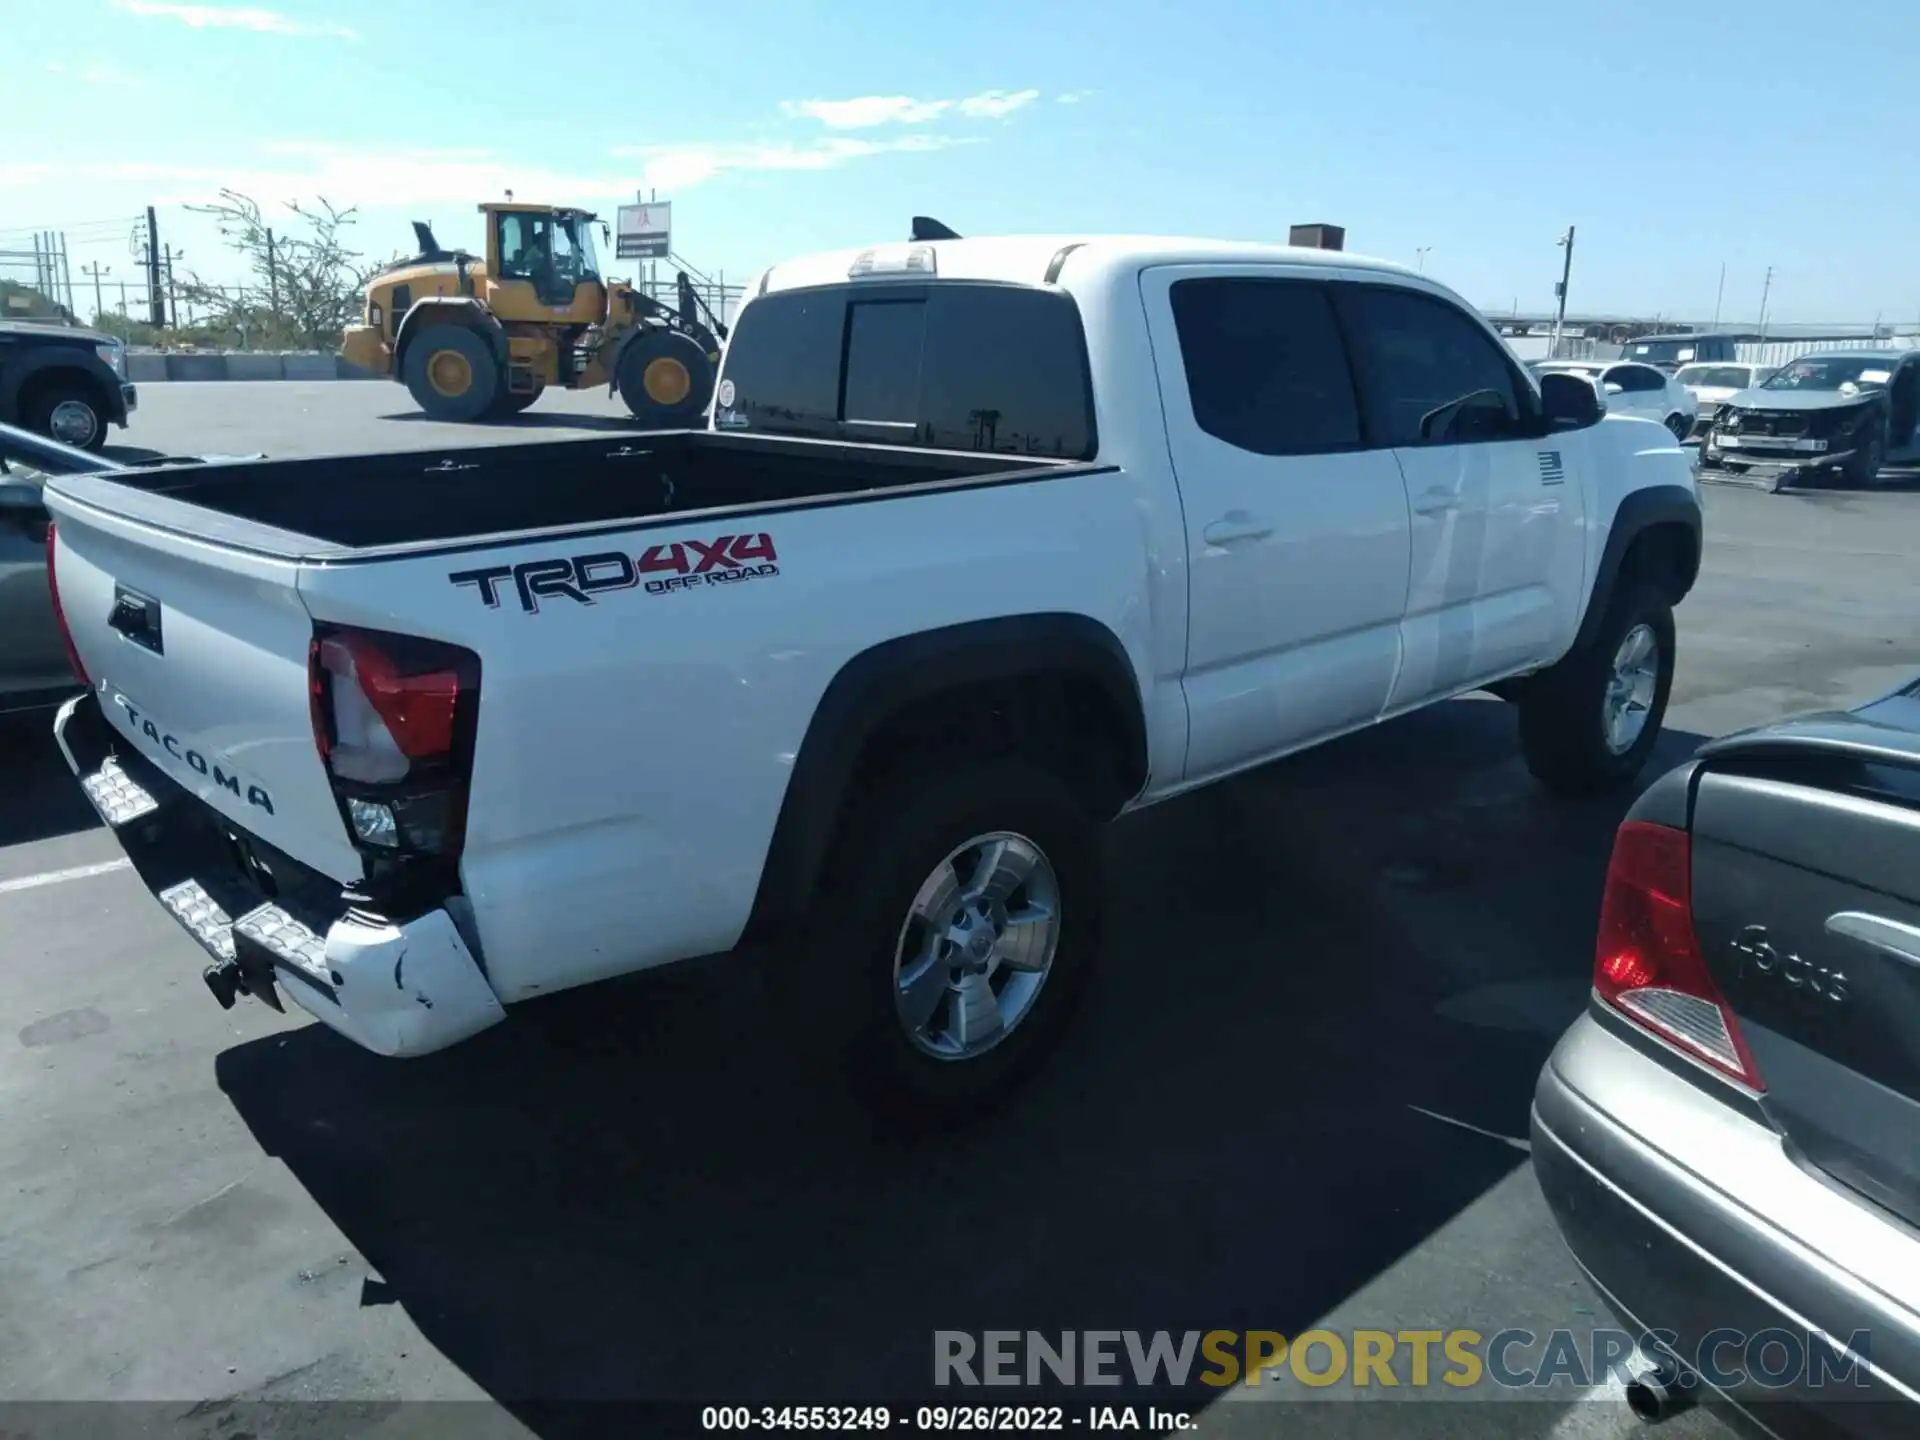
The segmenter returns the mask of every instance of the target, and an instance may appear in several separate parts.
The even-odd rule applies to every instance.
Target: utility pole
[[[1771,277],[1773,267],[1769,266],[1765,275],[1758,327],[1761,341],[1765,342],[1766,336],[1767,305],[1770,295]]]
[[[1565,251],[1562,276],[1556,287],[1557,303],[1557,312],[1553,336],[1553,350],[1557,352],[1562,338],[1567,302],[1576,227],[1570,225],[1566,234],[1558,243],[1563,246]]]
[[[66,305],[69,312],[77,315],[77,307],[73,287],[66,237],[63,231],[59,236],[59,253],[62,278],[66,294]]]
[[[1718,330],[1723,300],[1726,274],[1726,264],[1723,260],[1721,268],[1719,283],[1716,293],[1716,301],[1711,329]]]
[[[271,312],[277,317],[279,313],[279,296],[277,278],[275,239],[272,231],[270,228],[266,230],[267,266],[269,274]]]
[[[148,293],[149,323],[157,330],[166,326],[165,295],[162,288],[161,267],[161,254],[155,207],[148,206],[146,213],[146,262]]]
[[[1416,251],[1417,261],[1417,270],[1422,273],[1424,272],[1424,255],[1429,252],[1432,247],[1427,245],[1426,247],[1417,247]]]
[[[171,321],[163,319],[163,325],[170,324],[173,328],[178,328],[178,308],[174,285],[173,263],[174,253],[169,245],[163,247],[164,266],[165,302],[165,313],[170,313]]]
[[[33,234],[33,252],[35,272],[34,288],[37,293],[44,293],[44,262],[42,252],[42,237],[39,231]]]
[[[97,259],[89,266],[82,266],[83,276],[89,276],[93,280],[96,298],[95,324],[99,324],[105,315],[101,283],[103,274],[110,273],[110,267],[103,267]]]

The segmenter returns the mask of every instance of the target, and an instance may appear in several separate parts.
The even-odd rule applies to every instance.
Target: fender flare
[[[125,424],[126,417],[120,377],[88,348],[72,344],[55,343],[27,349],[25,353],[10,355],[0,374],[0,421],[14,423],[18,420],[21,394],[37,376],[50,369],[69,370],[82,377],[99,392],[105,420],[115,424]]]
[[[393,376],[404,381],[404,363],[407,348],[412,338],[431,323],[465,324],[486,338],[499,363],[504,367],[508,362],[507,332],[500,320],[471,296],[436,296],[424,298],[410,307],[403,319],[394,341]],[[433,318],[421,320],[423,313]]]
[[[1079,613],[1049,612],[987,619],[896,637],[856,654],[835,674],[816,706],[795,759],[741,943],[773,939],[802,916],[821,873],[849,787],[868,740],[908,706],[949,688],[1050,676],[1065,676],[1092,682],[1109,701],[1120,723],[1126,773],[1136,792],[1146,784],[1148,769],[1145,711],[1134,667],[1118,637],[1105,624]]]
[[[1689,592],[1698,576],[1703,536],[1703,516],[1697,493],[1681,485],[1658,485],[1631,492],[1621,499],[1605,542],[1573,650],[1579,650],[1592,641],[1608,609],[1624,562],[1634,542],[1651,528],[1662,525],[1680,525],[1691,535],[1691,552],[1683,558],[1682,569],[1673,599],[1675,604]]]

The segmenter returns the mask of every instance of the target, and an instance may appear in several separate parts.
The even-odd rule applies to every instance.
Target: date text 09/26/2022
[[[1168,1434],[1193,1428],[1191,1416],[1185,1412],[1131,1404],[1070,1406],[1044,1405],[921,1405],[911,1409],[882,1406],[707,1406],[701,1411],[701,1429],[718,1432],[815,1431],[955,1433],[1091,1432],[1116,1431]]]

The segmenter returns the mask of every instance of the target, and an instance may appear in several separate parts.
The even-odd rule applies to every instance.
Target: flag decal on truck
[[[538,560],[451,573],[448,578],[456,586],[474,586],[487,608],[499,608],[503,586],[510,583],[524,613],[539,613],[541,599],[559,598],[590,606],[600,593],[641,588],[650,596],[779,575],[777,553],[770,534],[757,532],[704,539],[681,539],[650,545],[636,555],[609,551]]]
[[[1561,451],[1549,451],[1537,452],[1541,483],[1545,486],[1564,484],[1565,474]]]

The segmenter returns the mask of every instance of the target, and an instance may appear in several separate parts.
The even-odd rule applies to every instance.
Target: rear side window
[[[1217,277],[1177,281],[1170,296],[1194,420],[1205,432],[1242,450],[1265,455],[1305,454],[1356,448],[1360,442],[1360,426],[1350,367],[1326,290],[1310,282],[1241,277]]]
[[[1624,393],[1650,393],[1664,390],[1665,382],[1662,372],[1643,366],[1628,365],[1616,367],[1607,372],[1604,379],[1621,386]]]
[[[1077,307],[1063,294],[1020,286],[950,282],[826,287],[760,296],[745,309],[730,341],[714,418],[717,428],[1059,458],[1091,459],[1097,449],[1085,345]]]

